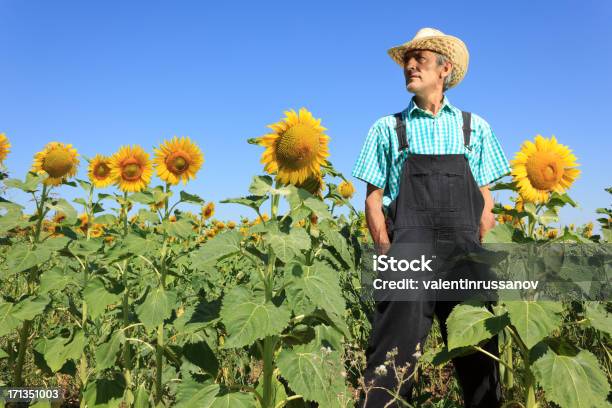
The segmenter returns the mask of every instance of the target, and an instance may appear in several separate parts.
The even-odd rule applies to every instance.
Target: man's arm
[[[493,209],[494,205],[491,193],[487,185],[479,188],[484,198],[484,206],[480,222],[480,238],[481,242],[487,232],[495,226],[495,217],[491,210]]]
[[[380,254],[386,253],[390,245],[390,243],[387,231],[384,214],[382,210],[382,205],[383,189],[368,183],[365,204],[365,212],[367,225],[378,252]]]

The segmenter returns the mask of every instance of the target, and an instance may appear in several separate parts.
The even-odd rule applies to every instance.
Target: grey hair
[[[436,56],[437,65],[440,66],[447,64],[445,63],[451,61],[444,55],[437,52],[433,51]],[[448,76],[446,76],[444,82],[443,87],[443,91],[447,90],[449,86],[453,76],[453,68],[451,68],[451,70]]]

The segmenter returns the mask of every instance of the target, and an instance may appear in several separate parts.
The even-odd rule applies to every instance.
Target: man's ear
[[[447,61],[446,61],[441,71],[440,76],[441,78],[445,78],[446,76],[450,75],[453,67],[451,62]]]

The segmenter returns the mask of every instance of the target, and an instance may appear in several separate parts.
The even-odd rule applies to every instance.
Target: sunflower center
[[[182,174],[188,170],[190,163],[188,154],[184,152],[179,150],[174,152],[169,155],[165,162],[167,167],[170,172],[176,175]]]
[[[94,170],[94,174],[97,178],[102,179],[106,178],[109,174],[110,172],[110,168],[107,164],[103,163],[101,163],[96,166]]]
[[[544,151],[538,151],[531,156],[527,161],[526,165],[527,175],[531,183],[535,188],[540,190],[549,191],[561,181],[564,171],[561,159],[557,155],[552,152]]]
[[[130,158],[123,162],[122,169],[122,179],[129,181],[134,181],[139,180],[142,173],[142,169],[140,164],[135,158]]]
[[[41,167],[49,176],[55,178],[59,178],[65,176],[72,168],[73,164],[71,156],[69,152],[61,149],[57,149],[51,151],[47,154]]]
[[[302,168],[314,161],[319,151],[319,134],[310,127],[303,124],[296,124],[284,132],[278,139],[276,147],[277,158],[280,165],[294,169]]]

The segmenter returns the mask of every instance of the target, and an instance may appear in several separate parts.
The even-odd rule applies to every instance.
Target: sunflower
[[[91,238],[98,238],[102,236],[104,233],[105,228],[104,224],[96,223],[91,228],[89,232]]]
[[[551,229],[546,232],[548,238],[550,239],[554,239],[556,238],[558,234],[558,230],[556,229]]]
[[[89,227],[89,216],[85,213],[83,213],[79,215],[78,218],[80,222],[80,227],[79,225],[80,230],[84,233],[86,233]]]
[[[501,224],[509,223],[513,221],[513,216],[507,213],[507,212],[512,210],[513,208],[512,206],[508,205],[503,205],[502,209],[503,208],[506,212],[502,213],[497,216],[497,221]]]
[[[267,222],[270,218],[268,214],[267,213],[263,213],[262,215],[257,217],[252,223],[252,225],[256,225],[262,222],[263,221],[264,223]]]
[[[76,175],[79,163],[78,154],[71,144],[65,144],[58,142],[49,142],[42,151],[35,153],[34,160],[32,166],[32,171],[42,175],[48,175],[44,182],[47,185],[57,186],[70,177]]]
[[[233,221],[229,221],[227,224],[227,228],[231,230],[235,229],[236,227],[236,223]]]
[[[8,140],[8,139],[4,133],[0,133],[0,164],[3,164],[2,163],[7,156],[10,151],[11,146]]]
[[[149,158],[149,154],[144,151],[139,145],[131,146],[124,146],[116,153],[111,158],[111,177],[121,190],[125,192],[137,192],[143,190],[150,181],[152,174],[152,166]]]
[[[592,222],[590,222],[586,224],[583,229],[583,236],[587,238],[589,238],[592,236],[593,228],[594,226]]]
[[[150,210],[153,211],[157,211],[165,208],[165,200],[161,200],[163,201],[160,201],[150,205]]]
[[[325,184],[321,174],[313,174],[301,183],[296,183],[296,187],[303,189],[307,191],[313,195],[321,197],[321,193],[324,188]]]
[[[551,190],[561,194],[574,182],[580,172],[577,167],[576,158],[568,147],[558,143],[554,136],[549,140],[537,134],[534,143],[530,141],[525,141],[512,162],[512,175],[521,195],[526,202],[543,203],[547,201]]]
[[[320,125],[320,119],[315,119],[307,109],[301,108],[298,115],[294,110],[285,111],[286,118],[268,126],[273,132],[265,135],[258,139],[258,143],[266,148],[261,157],[261,163],[265,165],[265,171],[271,174],[277,174],[277,180],[282,183],[297,184],[302,183],[310,176],[321,174],[320,166],[324,164],[329,155],[328,146],[329,137],[324,134],[325,128]]]
[[[338,190],[341,196],[345,199],[351,199],[353,196],[355,192],[355,188],[353,184],[349,181],[342,181],[338,186]]]
[[[214,202],[209,202],[207,205],[202,207],[202,217],[205,221],[206,220],[210,218],[214,215],[215,207]]]
[[[107,187],[113,183],[113,179],[111,176],[111,170],[110,157],[105,156],[98,154],[90,161],[88,168],[88,176],[93,185],[97,188],[102,188]]]
[[[179,139],[175,136],[172,140],[163,142],[158,149],[154,149],[155,155],[153,162],[156,169],[157,176],[162,180],[170,184],[174,185],[181,181],[186,184],[189,179],[193,178],[202,165],[204,161],[203,155],[198,146],[192,142],[188,137],[182,137]]]
[[[54,215],[52,220],[53,222],[58,224],[63,222],[66,218],[66,214],[60,211],[56,211]]]
[[[515,200],[515,207],[516,211],[521,212],[523,212],[524,208],[524,201],[521,195],[518,195]]]

